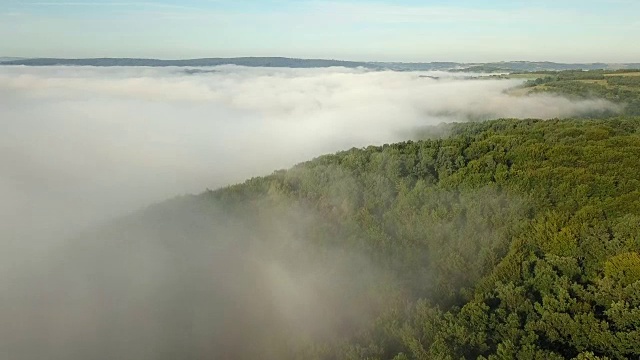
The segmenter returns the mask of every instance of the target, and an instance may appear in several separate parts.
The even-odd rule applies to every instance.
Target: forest
[[[640,70],[629,69],[615,70],[591,70],[587,71],[577,70],[570,70],[558,72],[542,71],[529,73],[529,75],[541,77],[525,82],[524,87],[529,89],[529,93],[547,92],[569,96],[575,98],[603,98],[616,103],[624,104],[623,113],[629,115],[640,115]]]
[[[76,259],[69,257],[61,267],[113,297],[121,290],[110,281],[142,272],[140,260],[162,249],[171,258],[166,283],[170,300],[152,298],[131,315],[135,317],[164,314],[166,340],[161,346],[169,350],[152,354],[159,359],[187,356],[194,358],[353,359],[625,359],[640,354],[640,118],[622,116],[606,119],[530,120],[507,119],[451,125],[448,137],[353,149],[325,156],[236,185],[169,200],[105,228],[102,234],[86,234]],[[117,330],[127,319],[112,320],[91,331],[100,339],[114,338],[132,329]],[[102,344],[106,358],[118,356],[116,343]],[[130,258],[114,263],[125,245]],[[75,265],[93,269],[78,276]],[[136,287],[131,277],[126,283],[125,293]],[[218,307],[223,315],[200,313]],[[193,330],[199,320],[210,326]]]
[[[204,194],[198,198],[252,214],[250,223],[256,223],[265,210],[272,216],[280,209],[303,204],[313,210],[315,220],[297,234],[327,247],[340,247],[363,253],[390,276],[387,285],[368,290],[367,302],[383,301],[373,319],[354,332],[333,342],[309,346],[297,358],[340,359],[626,359],[640,352],[640,118],[622,117],[605,120],[503,120],[455,125],[447,138],[356,149],[322,157],[272,175]]]

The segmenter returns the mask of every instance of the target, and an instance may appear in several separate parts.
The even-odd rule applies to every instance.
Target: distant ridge
[[[173,60],[148,59],[140,58],[92,58],[74,59],[52,58],[16,58],[0,57],[0,65],[47,66],[95,66],[99,67],[120,66],[138,66],[161,67],[171,66],[184,67],[207,67],[223,65],[234,65],[252,67],[316,68],[336,67],[357,68],[364,68],[378,70],[411,71],[446,70],[480,72],[523,71],[582,70],[608,69],[640,69],[640,63],[625,63],[621,64],[599,63],[557,63],[553,62],[509,61],[482,63],[432,62],[419,63],[350,61],[327,59],[306,59],[279,57],[246,57],[224,58],[208,58]]]
[[[50,66],[62,65],[71,66],[99,66],[103,67],[114,66],[146,66],[155,67],[178,66],[201,67],[225,65],[234,65],[254,67],[278,67],[301,68],[315,68],[341,66],[350,68],[365,67],[369,68],[374,66],[372,63],[336,60],[314,59],[300,59],[280,57],[238,57],[236,58],[209,58],[174,60],[144,59],[138,58],[98,58],[76,59],[42,58],[21,59],[1,62],[2,65]]]
[[[0,63],[10,61],[23,60],[26,58],[18,57],[0,57]]]
[[[559,63],[544,61],[540,62],[522,61],[505,61],[501,62],[497,62],[477,64],[469,64],[459,70],[484,72],[511,71],[523,71],[527,72],[536,71],[551,71],[574,70],[597,70],[602,69],[606,70],[629,69],[636,69],[640,68],[640,63],[613,64],[605,63]]]

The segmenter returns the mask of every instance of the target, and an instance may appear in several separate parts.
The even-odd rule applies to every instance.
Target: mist
[[[297,334],[293,340],[324,337],[359,326],[375,308],[354,285],[373,286],[389,276],[361,254],[337,249],[321,256],[299,228],[317,217],[312,210],[293,206],[278,212],[261,228],[243,214],[228,214],[225,208],[208,208],[206,204],[188,202],[183,206],[160,207],[110,223],[145,206],[177,195],[199,193],[281,169],[328,152],[404,140],[415,130],[437,124],[504,117],[527,118],[569,117],[599,111],[619,111],[617,106],[603,100],[573,100],[553,95],[510,96],[506,91],[521,84],[522,80],[470,79],[480,74],[374,71],[359,69],[270,69],[224,66],[198,71],[181,68],[0,67],[0,192],[0,236],[2,299],[0,317],[6,325],[0,344],[19,359],[95,358],[146,359],[204,358],[269,358],[261,344],[278,343],[284,335]],[[270,326],[287,331],[267,331]]]
[[[23,233],[25,219],[30,232],[65,233],[179,194],[195,193],[242,181],[248,177],[266,174],[322,154],[350,148],[405,140],[414,129],[439,123],[508,117],[523,118],[544,118],[567,117],[600,110],[617,111],[617,106],[602,100],[572,101],[566,98],[547,95],[515,97],[503,92],[520,84],[519,80],[469,80],[473,74],[437,72],[373,72],[362,69],[269,69],[222,66],[195,73],[184,68],[0,67],[0,124],[4,131],[0,134],[2,175],[0,179],[0,192],[6,200],[0,207],[2,233]]]

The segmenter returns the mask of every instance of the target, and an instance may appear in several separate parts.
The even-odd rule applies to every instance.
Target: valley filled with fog
[[[50,239],[70,235],[77,231],[173,196],[213,189],[257,176],[330,152],[409,139],[416,130],[441,123],[485,120],[493,118],[543,118],[568,117],[601,110],[617,111],[618,106],[603,100],[573,100],[547,94],[513,97],[504,91],[521,84],[522,80],[477,79],[478,74],[439,72],[402,72],[339,68],[301,69],[224,66],[203,69],[128,67],[6,67],[0,67],[0,124],[1,164],[0,191],[4,200],[0,206],[0,234],[6,243],[44,249]],[[18,241],[26,238],[35,240],[31,242]]]

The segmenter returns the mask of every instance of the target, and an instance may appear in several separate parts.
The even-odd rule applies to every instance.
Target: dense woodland
[[[362,252],[393,276],[386,285],[373,289],[367,300],[385,299],[374,319],[345,340],[313,345],[296,355],[302,358],[357,359],[496,359],[627,358],[640,352],[640,118],[619,118],[604,120],[503,120],[455,125],[449,138],[371,147],[324,156],[273,175],[205,194],[200,197],[232,209],[253,212],[252,224],[266,209],[269,213],[296,204],[313,209],[314,219],[296,234],[324,245]]]

